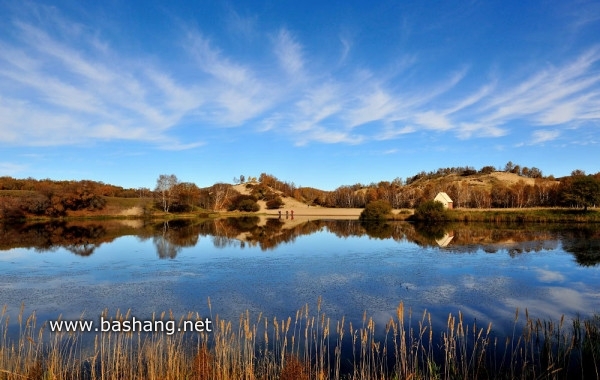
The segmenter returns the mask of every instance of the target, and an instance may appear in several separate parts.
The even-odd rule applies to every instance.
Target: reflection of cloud
[[[10,248],[12,249],[5,250],[1,250],[3,254],[0,254],[0,262],[4,262],[2,261],[8,262],[12,261],[16,259],[21,259],[29,255],[25,252],[14,249]]]
[[[441,285],[427,288],[424,294],[423,293],[423,298],[428,301],[435,304],[442,303],[448,303],[452,302],[457,289],[456,286],[448,284]]]
[[[539,268],[536,268],[535,271],[537,272],[538,276],[538,280],[542,282],[563,282],[565,279],[564,275],[558,272],[554,271],[547,270]]]
[[[545,297],[539,296],[535,298],[509,298],[505,300],[505,304],[513,309],[528,310],[529,314],[535,318],[548,318],[559,319],[564,313],[580,313],[586,316],[590,311],[590,305],[581,293],[571,289],[559,287],[546,288]]]
[[[309,281],[314,284],[325,288],[329,286],[336,286],[350,283],[359,279],[362,277],[362,274],[356,273],[349,273],[345,274],[339,273],[334,273],[316,277],[312,274],[304,272],[298,274],[300,278],[301,276],[302,281]]]

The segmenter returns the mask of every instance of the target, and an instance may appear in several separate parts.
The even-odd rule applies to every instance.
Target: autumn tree
[[[175,212],[182,212],[194,210],[194,206],[198,205],[200,200],[200,190],[196,184],[188,182],[181,183],[177,183],[174,188],[174,196],[171,205],[170,209]]]
[[[535,179],[544,177],[543,176],[542,171],[539,169],[535,167],[533,167],[529,169],[529,174],[527,175],[531,178],[535,178]]]
[[[209,190],[209,208],[215,210],[219,210],[226,209],[230,202],[233,196],[234,197],[240,194],[237,191],[233,189],[231,185],[223,183],[215,183]]]
[[[479,172],[483,174],[490,174],[494,172],[495,170],[496,169],[492,166],[485,166],[481,168]]]

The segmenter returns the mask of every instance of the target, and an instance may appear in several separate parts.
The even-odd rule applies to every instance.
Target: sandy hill
[[[489,173],[475,173],[468,175],[463,175],[454,173],[444,175],[438,174],[426,175],[421,178],[411,181],[405,188],[417,188],[424,189],[428,188],[437,191],[448,191],[453,185],[468,186],[471,188],[477,188],[491,191],[492,186],[497,185],[502,185],[506,187],[514,186],[516,183],[521,182],[525,185],[533,186],[537,183],[542,183],[547,184],[559,182],[554,179],[541,178],[536,179],[519,175],[514,173],[496,171]],[[295,216],[358,216],[363,209],[332,208],[313,206],[290,197],[286,197],[282,195],[284,206],[278,210],[267,210],[264,200],[258,202],[261,208],[259,212],[271,215],[279,215],[279,210],[284,217],[287,210],[289,214],[293,210]],[[247,188],[246,184],[239,184],[232,187],[242,194],[250,194],[251,190]],[[375,185],[367,186],[355,190],[355,193],[365,193],[374,186],[379,186]],[[273,191],[281,195],[281,192],[271,189]],[[322,190],[315,189],[317,192]]]
[[[553,179],[537,179],[526,177],[514,173],[502,172],[498,171],[487,174],[479,173],[466,176],[455,174],[450,174],[442,176],[436,176],[421,178],[408,185],[409,186],[417,186],[422,187],[428,185],[439,185],[450,186],[455,183],[466,184],[469,186],[480,187],[489,189],[496,184],[501,184],[509,187],[521,181],[526,185],[534,186],[537,180],[544,183],[553,182],[559,182]]]
[[[268,215],[272,215],[279,216],[280,210],[283,219],[288,211],[288,217],[291,218],[291,212],[294,211],[294,217],[298,223],[303,219],[315,216],[332,218],[341,217],[346,217],[350,216],[354,217],[358,217],[363,210],[360,208],[331,208],[316,206],[310,206],[293,198],[281,196],[285,206],[277,210],[270,210],[266,208],[266,202],[261,200],[257,202],[261,208],[258,213],[264,213]],[[252,192],[246,186],[246,184],[239,184],[232,187],[241,194],[249,195]],[[279,193],[278,191],[274,190],[274,192]]]

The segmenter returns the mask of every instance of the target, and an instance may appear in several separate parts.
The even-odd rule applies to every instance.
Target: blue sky
[[[0,1],[0,174],[20,178],[89,179],[130,187],[154,187],[159,174],[176,174],[180,180],[204,186],[267,172],[297,185],[331,189],[344,184],[379,182],[448,166],[503,167],[508,160],[558,176],[567,175],[575,168],[591,173],[600,172],[600,3],[596,1],[477,1],[465,2],[411,1],[181,1],[170,4],[160,1]]]

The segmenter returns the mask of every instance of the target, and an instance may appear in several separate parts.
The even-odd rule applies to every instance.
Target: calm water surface
[[[365,310],[382,329],[401,301],[419,317],[424,310],[431,311],[434,324],[444,326],[449,313],[463,312],[467,321],[493,322],[496,333],[511,331],[516,309],[528,309],[530,315],[542,319],[593,315],[600,312],[600,231],[592,228],[503,226],[447,226],[443,228],[423,229],[404,223],[365,227],[354,221],[284,221],[247,219],[202,222],[180,221],[153,224],[135,221],[90,222],[83,224],[63,224],[3,226],[0,241],[0,304],[6,304],[14,320],[22,302],[28,312],[35,310],[39,320],[54,319],[61,315],[66,319],[97,319],[105,307],[111,313],[130,309],[137,318],[150,318],[153,312],[172,310],[178,317],[191,310],[209,316],[208,300],[210,296],[213,314],[234,321],[245,311],[272,317],[288,318],[306,303],[315,308],[319,296],[323,298],[322,310],[334,321],[341,319],[360,321]]]

